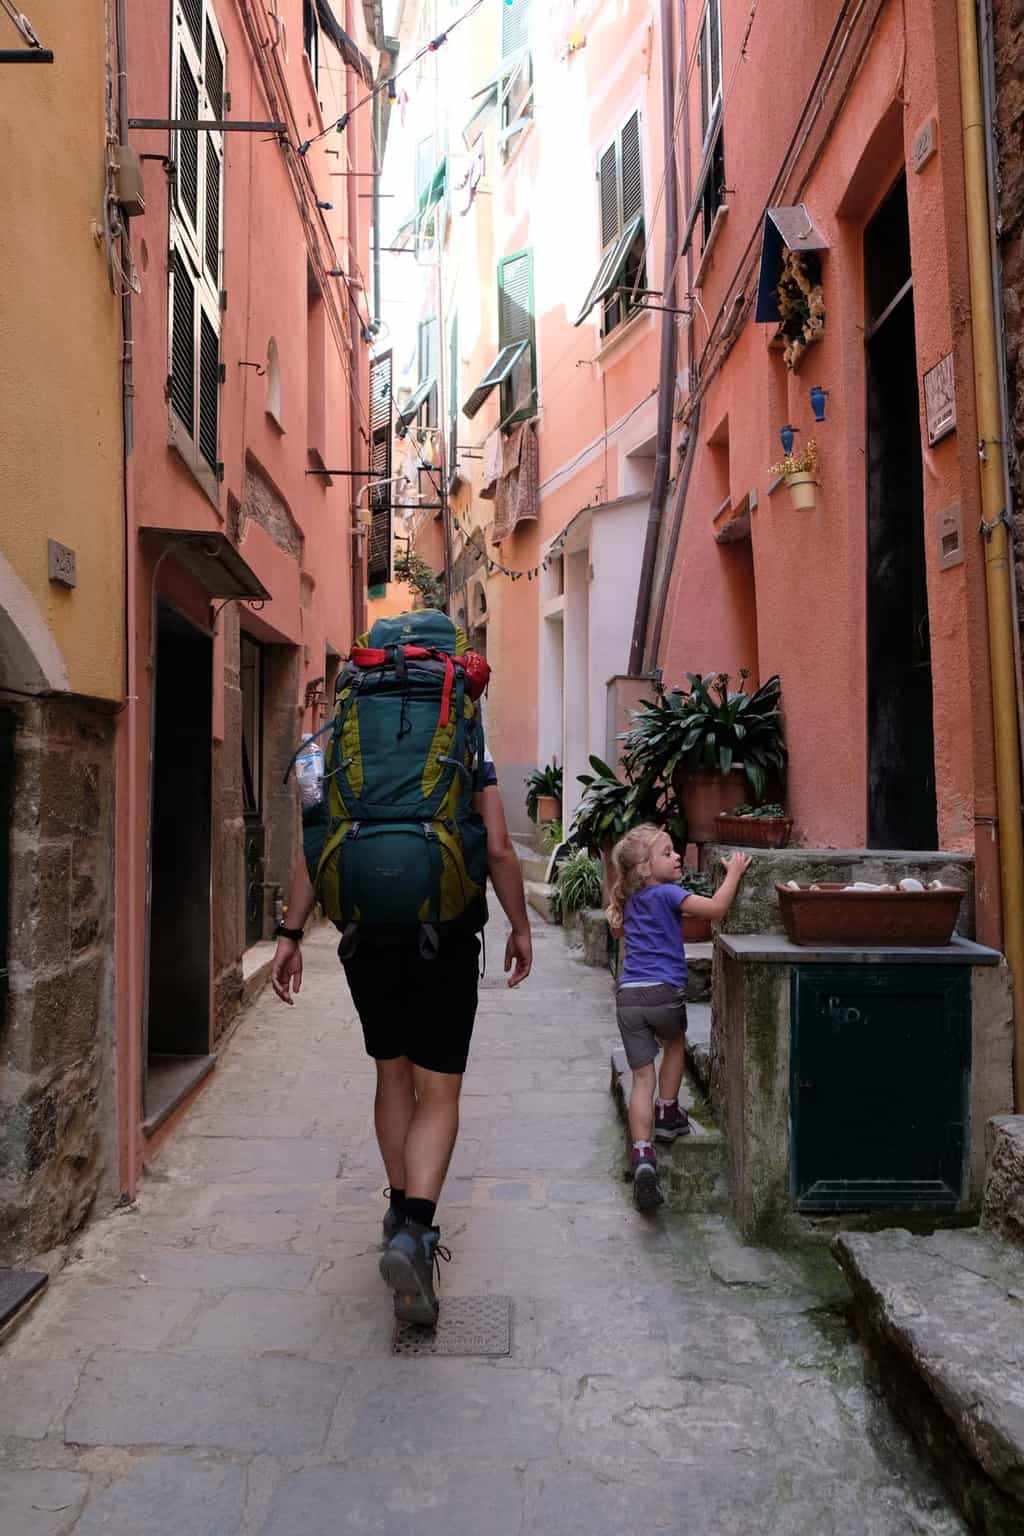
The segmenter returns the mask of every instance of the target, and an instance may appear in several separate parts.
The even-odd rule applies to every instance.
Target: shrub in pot
[[[741,804],[729,811],[720,813],[717,819],[717,835],[719,841],[735,845],[768,849],[787,847],[792,830],[792,819],[787,816],[782,804],[772,803],[763,805]]]
[[[728,674],[688,675],[689,689],[657,690],[655,699],[642,701],[625,736],[624,765],[632,778],[646,783],[653,778],[672,785],[679,807],[685,816],[690,839],[697,843],[712,841],[717,835],[716,818],[748,787],[756,802],[764,801],[771,785],[784,783],[787,757],[781,726],[781,683],[775,675],[752,693],[746,692],[747,671],[740,671],[740,688],[730,690]]]
[[[600,860],[592,856],[584,849],[579,849],[562,862],[559,868],[554,895],[555,912],[561,922],[568,913],[580,912],[600,907],[602,903],[602,866]]]
[[[563,788],[563,771],[553,759],[552,764],[532,771],[525,780],[527,788],[526,808],[530,821],[546,823],[560,820]]]

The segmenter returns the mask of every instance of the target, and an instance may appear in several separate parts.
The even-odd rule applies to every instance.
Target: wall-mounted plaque
[[[948,354],[925,373],[923,378],[928,438],[929,446],[933,445],[956,428],[956,409],[953,361],[952,354]]]

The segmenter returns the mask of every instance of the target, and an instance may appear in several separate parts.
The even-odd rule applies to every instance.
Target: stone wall
[[[1009,391],[1011,484],[1014,518],[1015,573],[1019,614],[1024,615],[1024,159],[1021,155],[1021,118],[1024,113],[1024,0],[994,0],[996,68],[996,132],[998,152],[999,243],[1003,274],[1003,301],[1005,309]]]
[[[101,1189],[112,1193],[116,1183],[114,973],[115,725],[112,713],[64,696],[21,703],[11,709],[15,723],[9,902],[9,986],[6,1015],[0,1024],[0,1263],[65,1242],[82,1223]]]

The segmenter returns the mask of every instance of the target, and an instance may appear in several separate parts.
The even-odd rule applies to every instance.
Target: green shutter
[[[458,473],[457,448],[458,426],[459,372],[458,341],[458,317],[457,312],[452,318],[450,338],[449,371],[449,430],[447,471],[450,485]]]
[[[602,155],[599,164],[601,227],[602,250],[607,248],[618,234],[620,226],[619,207],[617,142],[613,142]]]
[[[515,408],[515,391],[520,368],[526,366],[526,359],[515,365],[501,386],[502,396],[501,420],[507,426],[531,416],[535,408],[537,382],[532,252],[527,250],[501,260],[498,269],[499,303],[499,347],[505,348],[519,342],[529,342],[529,398]]]
[[[392,389],[392,353],[388,351],[372,361],[370,367],[370,422],[371,432],[370,467],[372,480],[382,482],[368,493],[371,518],[368,565],[368,583],[372,586],[388,582],[391,572],[391,549],[392,487],[388,482],[392,473],[393,402]]]
[[[191,437],[195,431],[195,286],[180,252],[176,250],[172,253],[170,273],[171,300],[169,393],[172,406]]]
[[[643,183],[641,162],[639,113],[634,113],[628,120],[621,133],[620,146],[620,167],[622,228],[643,212]]]

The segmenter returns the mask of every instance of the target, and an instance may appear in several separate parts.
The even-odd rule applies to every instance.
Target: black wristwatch
[[[279,923],[274,930],[274,937],[287,939],[297,943],[303,939],[304,935],[304,930],[300,928],[296,929],[287,927],[283,923]]]

